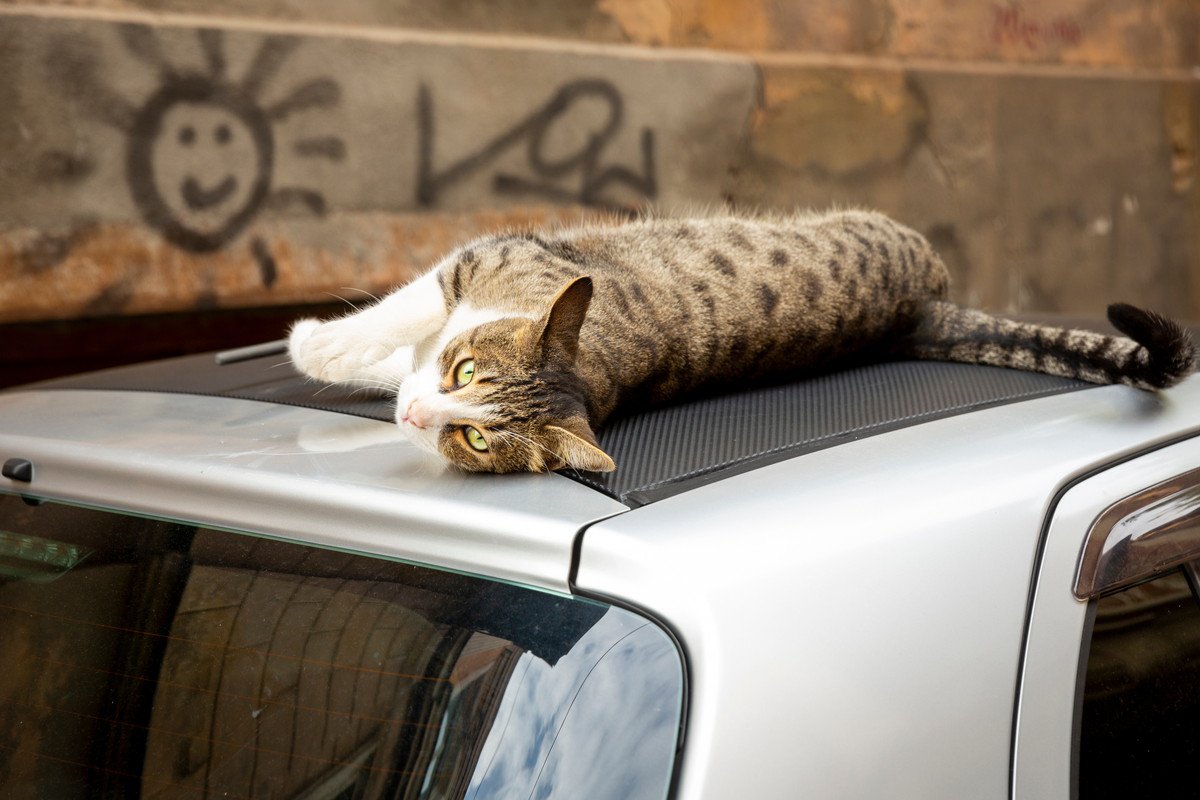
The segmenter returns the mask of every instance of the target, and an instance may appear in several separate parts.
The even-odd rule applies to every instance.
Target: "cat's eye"
[[[469,384],[473,380],[475,369],[475,362],[473,358],[467,358],[458,363],[454,371],[455,388],[460,388]],[[487,449],[485,447],[475,449]]]
[[[475,428],[471,426],[463,426],[463,433],[469,445],[478,452],[485,452],[489,449],[486,441],[481,433]]]

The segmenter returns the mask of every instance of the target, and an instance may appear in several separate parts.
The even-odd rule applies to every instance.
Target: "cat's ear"
[[[574,280],[563,288],[556,297],[549,311],[543,320],[539,343],[542,355],[545,360],[564,360],[568,363],[573,363],[577,354],[579,334],[593,294],[593,284],[590,277],[584,275]]]
[[[550,424],[545,426],[544,433],[548,441],[548,449],[555,453],[563,464],[551,468],[560,468],[564,466],[586,471],[609,472],[616,469],[615,463],[599,446],[593,433],[586,421],[577,417],[570,417],[560,425]]]

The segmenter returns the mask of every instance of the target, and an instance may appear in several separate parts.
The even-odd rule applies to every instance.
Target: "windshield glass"
[[[621,608],[428,568],[231,532],[55,504],[30,505],[13,496],[0,496],[0,795],[7,798],[142,797],[451,798],[664,798],[668,790],[682,711],[682,663],[673,642],[660,628]]]

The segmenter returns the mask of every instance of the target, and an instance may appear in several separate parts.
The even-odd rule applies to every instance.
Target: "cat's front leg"
[[[289,356],[298,370],[311,377],[326,382],[356,382],[364,384],[377,381],[378,377],[371,368],[403,348],[408,348],[439,330],[448,316],[443,293],[435,273],[431,272],[394,291],[375,304],[342,318],[322,322],[314,319],[305,319],[294,324],[289,335]]]

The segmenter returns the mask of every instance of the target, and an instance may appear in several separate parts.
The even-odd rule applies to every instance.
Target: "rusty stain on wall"
[[[754,147],[762,155],[795,168],[843,176],[884,168],[904,160],[918,141],[928,121],[928,111],[908,77],[904,73],[839,70],[775,70],[767,68],[765,102],[755,121]]]
[[[613,17],[629,41],[656,46],[668,44],[672,38],[672,27],[674,14],[671,3],[667,0],[598,0],[598,10]]]
[[[256,238],[271,253],[275,275],[267,286],[249,252],[239,247],[198,254],[174,247],[151,230],[135,223],[97,223],[71,243],[30,230],[6,233],[0,241],[0,305],[9,321],[120,314],[143,314],[188,308],[237,307],[326,301],[348,287],[377,294],[405,282],[458,245],[474,237],[499,230],[567,225],[595,218],[599,212],[578,206],[543,205],[465,215],[450,213],[402,214],[334,214],[327,222],[358,243],[353,257],[316,246],[295,224],[286,221],[260,224]]]
[[[1170,166],[1171,184],[1174,191],[1181,194],[1190,190],[1196,183],[1197,171],[1200,167],[1197,163],[1195,150],[1200,133],[1197,129],[1197,93],[1194,87],[1181,84],[1171,84],[1164,88],[1164,123],[1170,148]]]

